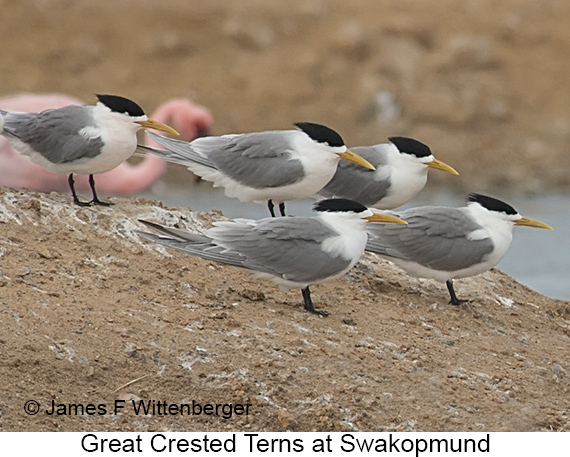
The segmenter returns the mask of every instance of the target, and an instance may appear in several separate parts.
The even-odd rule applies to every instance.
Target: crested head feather
[[[323,125],[313,123],[305,122],[301,122],[293,124],[314,140],[321,143],[325,143],[332,147],[337,147],[346,146],[341,136],[335,131]]]
[[[132,101],[126,98],[119,96],[111,95],[107,95],[97,94],[96,96],[100,102],[106,106],[114,112],[123,113],[127,114],[132,117],[140,117],[146,115],[142,109],[139,105]]]
[[[322,200],[314,204],[313,209],[318,212],[351,212],[358,213],[363,212],[369,209],[365,206],[352,200],[340,198],[334,198],[332,199],[328,199]]]
[[[402,153],[413,155],[419,158],[423,157],[427,157],[432,155],[430,148],[425,144],[417,140],[411,138],[405,137],[390,137],[389,141],[393,143],[398,149]]]
[[[514,215],[519,214],[513,207],[502,201],[491,197],[476,193],[472,193],[468,195],[467,201],[477,203],[485,208],[490,211],[502,212],[508,215]]]

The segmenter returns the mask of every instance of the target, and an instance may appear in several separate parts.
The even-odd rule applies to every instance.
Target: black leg
[[[271,199],[269,200],[268,201],[268,208],[270,212],[271,216],[272,217],[276,217],[275,214],[274,209],[274,205]]]
[[[314,308],[310,295],[310,290],[308,285],[306,288],[302,289],[302,293],[304,301],[304,309],[314,314],[320,315],[321,316],[326,317],[330,314],[329,313],[322,311],[318,311]]]
[[[279,204],[279,208],[281,216],[286,216],[285,211],[285,204],[286,203],[282,202]]]
[[[94,204],[102,206],[110,206],[114,204],[111,204],[113,203],[100,201],[97,195],[95,188],[95,183],[93,174],[89,174],[89,182],[92,193],[92,198],[91,203]]]
[[[72,172],[69,176],[68,181],[72,194],[75,205],[76,204],[79,206],[90,206],[92,202],[83,202],[79,200],[75,190],[74,183],[73,174]]]
[[[456,306],[460,305],[463,300],[459,300],[456,295],[454,290],[453,283],[452,279],[450,279],[446,281],[446,285],[450,295],[451,300],[450,302],[451,304]]]

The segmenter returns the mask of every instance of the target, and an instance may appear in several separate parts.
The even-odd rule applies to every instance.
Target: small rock
[[[352,318],[350,317],[346,317],[348,318],[343,318],[342,321],[345,324],[351,326],[355,326],[357,325],[356,321]]]
[[[239,293],[242,297],[252,301],[262,301],[266,299],[265,294],[262,292],[249,289],[245,289]]]

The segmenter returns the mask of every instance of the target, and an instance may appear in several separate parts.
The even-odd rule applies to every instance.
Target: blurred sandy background
[[[570,85],[567,81],[570,70],[570,4],[564,1],[496,0],[383,1],[295,0],[285,2],[253,0],[228,1],[144,0],[99,1],[71,0],[0,0],[0,96],[21,92],[63,92],[93,103],[95,93],[114,93],[133,98],[149,112],[169,97],[187,96],[211,109],[216,120],[213,134],[289,128],[295,121],[308,120],[327,124],[339,131],[350,146],[383,142],[391,135],[409,135],[429,144],[437,157],[453,165],[462,174],[460,179],[433,172],[430,181],[465,191],[506,192],[521,190],[530,191],[570,188],[570,154],[566,151],[570,135]]]

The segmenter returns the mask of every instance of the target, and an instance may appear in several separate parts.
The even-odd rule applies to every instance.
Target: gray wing
[[[94,157],[100,154],[103,143],[99,136],[86,136],[79,132],[85,127],[96,127],[91,114],[92,106],[68,106],[62,108],[44,111],[40,113],[28,113],[2,112],[5,118],[4,135],[9,139],[16,139],[26,144],[49,161],[53,163],[66,163],[84,157]],[[12,144],[18,149],[17,142]]]
[[[397,231],[389,224],[370,224],[368,228],[369,238],[366,250],[397,259],[413,261],[430,268],[445,271],[451,271],[466,268],[482,261],[494,248],[492,241],[488,238],[480,240],[468,240],[468,235],[481,227],[467,215],[464,208],[432,207],[418,207],[397,213],[409,224],[405,226],[399,226]]]
[[[245,257],[236,252],[231,252],[213,243],[212,239],[206,236],[164,226],[143,220],[138,221],[144,224],[165,236],[160,236],[146,232],[136,231],[139,236],[167,247],[206,259],[244,268]]]
[[[232,252],[238,252],[247,259],[244,263],[244,267],[254,270],[272,274],[290,281],[301,282],[313,282],[322,280],[339,273],[349,266],[350,261],[338,256],[334,257],[321,249],[321,243],[329,237],[338,235],[333,229],[316,218],[303,217],[269,218],[257,222],[254,226],[234,223],[218,223],[216,227],[208,231],[208,235],[213,237],[215,243],[228,249]]]
[[[142,236],[165,246],[207,259],[277,276],[290,281],[307,283],[323,280],[344,270],[351,262],[340,257],[333,257],[321,250],[320,244],[326,239],[337,234],[331,228],[314,218],[286,218],[264,219],[260,221],[243,221],[221,222],[208,231],[208,237],[159,226],[140,221],[168,236],[166,238],[142,232],[137,232]]]
[[[169,237],[174,238],[179,241],[185,241],[199,243],[209,243],[212,241],[209,237],[202,235],[185,231],[171,227],[166,227],[152,222],[139,219],[138,221],[158,232]]]
[[[237,253],[229,253],[219,246],[209,243],[202,243],[187,241],[183,241],[173,238],[168,238],[140,231],[135,231],[138,235],[144,238],[167,247],[189,254],[197,256],[205,259],[239,267],[244,267],[245,258]]]
[[[184,164],[192,170],[191,162],[196,162],[219,170],[226,175],[243,185],[257,189],[264,188],[278,187],[296,183],[304,177],[304,171],[301,161],[291,156],[291,139],[293,135],[303,134],[302,132],[292,131],[273,131],[199,138],[188,143],[156,135],[151,135],[157,142],[174,154],[172,158],[166,157],[166,160]]]
[[[337,197],[350,199],[358,202],[366,206],[372,206],[385,197],[390,186],[389,179],[380,179],[378,176],[381,168],[387,166],[387,161],[383,150],[386,145],[380,144],[375,146],[350,148],[350,150],[370,162],[376,168],[376,172],[349,161],[345,160],[341,160],[338,165],[336,173],[331,180],[318,194],[324,197],[329,198]]]
[[[217,169],[216,165],[206,156],[203,155],[194,150],[191,143],[181,140],[171,138],[148,131],[147,134],[154,140],[162,146],[166,148],[166,150],[162,150],[149,147],[148,146],[138,145],[138,149],[152,153],[167,161],[187,166],[193,162],[209,167],[213,169]]]

